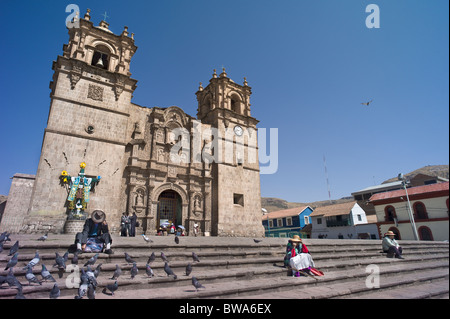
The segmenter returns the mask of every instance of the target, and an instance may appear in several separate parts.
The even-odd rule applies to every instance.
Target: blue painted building
[[[303,238],[307,238],[310,237],[310,227],[305,227],[311,224],[311,220],[309,216],[314,210],[309,206],[303,206],[284,210],[276,211],[264,214],[262,218],[262,223],[265,229],[265,237],[276,237],[289,238],[294,235],[298,235]]]

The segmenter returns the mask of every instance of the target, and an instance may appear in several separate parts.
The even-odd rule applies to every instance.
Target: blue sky
[[[0,58],[3,62],[0,80],[2,155],[0,161],[0,194],[8,194],[12,175],[16,173],[36,174],[50,103],[49,84],[52,78],[52,61],[62,54],[62,47],[68,40],[65,9],[68,4],[78,4],[82,15],[91,8],[91,20],[97,26],[106,10],[111,31],[119,35],[125,25],[135,34],[135,42],[138,48],[131,65],[132,77],[139,81],[132,102],[148,107],[176,105],[195,117],[197,106],[195,94],[199,82],[208,83],[214,69],[226,68],[229,77],[240,84],[246,76],[252,91],[252,115],[258,119],[260,128],[278,128],[278,171],[274,174],[261,176],[261,196],[282,198],[289,201],[306,202],[329,199],[322,157],[326,157],[332,199],[348,196],[353,192],[426,165],[449,164],[449,5],[447,0],[331,1],[200,0],[130,1],[24,1],[1,0],[0,23],[3,31]],[[373,3],[380,7],[380,29],[366,28],[366,6]],[[360,104],[373,99],[369,108]]]

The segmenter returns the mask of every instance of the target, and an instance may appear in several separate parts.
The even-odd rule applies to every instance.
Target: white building
[[[418,235],[420,240],[449,240],[449,182],[433,184],[408,188],[407,190]],[[370,199],[375,208],[377,216],[380,237],[389,230],[393,231],[396,235],[397,239],[408,240],[415,240],[408,211],[409,209],[405,190],[403,189],[373,195]]]
[[[316,208],[310,216],[312,227],[311,238],[344,239],[379,239],[379,235],[377,229],[376,220],[368,220],[365,211],[355,202],[345,203],[325,206]]]

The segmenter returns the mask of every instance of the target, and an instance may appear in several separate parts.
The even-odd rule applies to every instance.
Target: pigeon
[[[115,284],[107,284],[105,288],[104,288],[102,292],[105,294],[107,294],[106,292],[108,289],[111,293],[111,295],[114,295],[114,292],[118,289],[118,285],[117,280],[113,283]]]
[[[130,271],[131,275],[131,279],[134,279],[138,272],[138,268],[135,262],[134,262],[132,267]]]
[[[67,252],[63,255],[62,259],[63,257],[64,262],[67,262],[68,258],[69,252]]]
[[[38,283],[39,285],[43,285],[42,284],[33,273],[32,271],[32,267],[27,267],[28,269],[26,274],[25,277],[28,281],[30,286],[31,284],[32,283]]]
[[[56,282],[56,281],[47,269],[45,265],[42,265],[41,276],[42,276],[42,280],[48,281],[49,280],[50,280],[54,282]]]
[[[9,287],[11,287],[15,286],[19,289],[21,290],[22,289],[22,285],[21,284],[18,280],[14,275],[13,270],[13,268],[10,268],[8,273],[6,277],[6,283],[8,283]]]
[[[78,265],[78,252],[75,252],[71,261],[71,264],[74,265]]]
[[[58,252],[55,252],[55,263],[53,267],[64,268],[65,270],[66,266],[65,263],[64,258],[60,256]]]
[[[18,251],[19,247],[19,242],[18,239],[15,243],[10,249],[8,256],[12,256],[13,255]]]
[[[84,265],[84,267],[88,266],[89,265],[94,265],[97,260],[97,259],[99,255],[99,253],[97,253],[87,261]]]
[[[6,276],[0,276],[0,288],[6,281]]]
[[[0,242],[2,242],[11,241],[10,237],[9,239],[10,234],[6,231],[0,234]]]
[[[153,241],[150,239],[144,234],[142,234],[143,239],[148,243],[152,243]]]
[[[360,103],[365,106],[370,106],[368,105],[374,101],[372,99],[371,101],[363,103]]]
[[[96,279],[94,271],[92,271],[92,270],[89,265],[88,265],[85,273],[87,277],[88,282],[93,284],[94,287],[97,287],[97,279]]]
[[[194,262],[195,261],[200,262],[200,261],[196,253],[194,252],[192,252],[192,257]]]
[[[161,257],[164,262],[168,262],[168,260],[164,253],[162,251],[161,253]]]
[[[125,253],[125,259],[127,262],[127,263],[131,264],[135,262],[128,254],[128,253],[125,252],[124,255]]]
[[[0,253],[3,252],[4,248],[3,245],[4,247],[4,242],[2,241],[0,241]]]
[[[95,288],[91,282],[88,286],[87,295],[89,300],[90,299],[95,299]]]
[[[116,268],[113,274],[112,278],[109,279],[114,280],[118,279],[118,278],[122,273],[122,271],[120,267],[118,267],[120,266],[116,264]]]
[[[177,236],[175,236],[175,243],[178,244],[179,244],[179,237]]]
[[[17,264],[18,260],[18,253],[16,252],[13,257],[9,260],[4,270],[7,270],[13,267]]]
[[[33,268],[40,260],[40,258],[38,252],[39,251],[36,251],[35,256],[27,265],[28,266],[26,266],[22,269],[25,270],[29,267]]]
[[[254,242],[256,243],[260,243],[262,240],[253,239]]]
[[[149,264],[155,260],[156,258],[156,256],[154,252],[153,251],[147,262],[147,264]]]
[[[152,269],[148,263],[146,265],[146,273],[148,277],[153,277],[154,275],[154,273]]]
[[[23,293],[22,289],[18,289],[17,293],[15,297],[15,299],[26,299],[26,298],[23,294]]]
[[[196,277],[192,277],[192,284],[196,289],[197,292],[199,288],[205,288],[197,279]]]
[[[191,263],[188,263],[187,267],[186,265],[186,271],[185,269],[186,275],[187,276],[189,276],[192,271],[192,267]]]
[[[165,262],[164,269],[165,273],[166,271],[167,276],[171,276],[170,275],[174,276],[174,279],[177,279],[177,277],[173,272],[171,268],[169,266],[167,262]]]
[[[87,294],[88,286],[88,280],[83,280],[85,281],[82,281],[79,287],[78,291],[78,295],[74,297],[76,298],[74,299],[81,299]]]
[[[88,281],[89,279],[88,275],[87,275],[85,270],[82,268],[81,267],[81,271],[80,280],[81,282]]]
[[[48,237],[48,233],[45,233],[44,235],[37,239],[37,241],[43,241],[47,240]]]
[[[94,276],[97,278],[100,273],[101,269],[102,263],[98,264],[98,265],[94,271]]]
[[[57,284],[56,282],[50,292],[50,299],[57,299],[60,295],[60,290]]]

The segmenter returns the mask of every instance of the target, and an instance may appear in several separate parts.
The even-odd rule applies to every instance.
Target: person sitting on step
[[[402,257],[402,248],[395,239],[395,233],[391,231],[388,231],[384,236],[382,240],[382,246],[383,252],[387,253],[387,257],[389,258],[393,258],[394,257],[400,259],[404,259],[404,257]]]
[[[299,271],[311,275],[310,269],[315,267],[314,262],[306,246],[302,243],[302,239],[298,235],[294,235],[289,241],[286,248],[286,254],[284,259],[284,263],[286,267],[290,267],[293,271],[293,275],[300,276]]]
[[[77,253],[85,252],[88,241],[92,241],[94,243],[98,243],[102,244],[105,254],[113,254],[113,251],[111,249],[112,239],[108,229],[108,226],[106,220],[106,215],[103,211],[99,210],[94,210],[90,218],[87,219],[84,225],[82,233],[77,233],[75,237],[75,242],[77,249]]]

